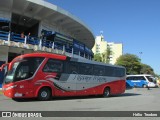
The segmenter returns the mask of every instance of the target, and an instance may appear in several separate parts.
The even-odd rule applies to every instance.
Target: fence
[[[15,46],[21,47],[27,48],[30,49],[34,49],[34,46],[37,46],[38,49],[35,50],[40,50],[48,52],[51,52],[55,50],[59,50],[62,51],[62,54],[67,53],[65,52],[70,53],[71,53],[73,57],[74,54],[79,56],[84,57],[88,59],[91,59],[92,57],[92,55],[87,52],[83,51],[83,53],[79,47],[79,49],[72,46],[73,47],[68,47],[64,45],[61,45],[55,42],[48,40],[44,40],[43,38],[43,40],[37,37],[21,35],[22,34],[17,34],[12,32],[10,33],[11,32],[0,31],[0,40],[3,40],[4,42],[4,44],[8,44],[8,45],[13,42],[12,47],[15,42],[16,45]],[[48,49],[50,49],[50,51],[49,51],[43,49],[44,47]],[[30,45],[33,47],[25,47],[29,45]],[[18,44],[16,43],[20,43],[22,44],[21,46]]]

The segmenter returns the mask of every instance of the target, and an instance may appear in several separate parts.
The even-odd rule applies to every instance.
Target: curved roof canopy
[[[42,0],[0,0],[0,8],[1,10],[5,10],[11,12],[22,15],[22,16],[26,16],[32,19],[36,19],[40,21],[46,21],[56,27],[62,28],[63,30],[68,32],[69,34],[74,35],[76,39],[82,42],[88,47],[91,49],[93,46],[95,42],[95,39],[93,34],[89,28],[81,21],[79,19],[68,12],[62,9],[57,6]]]

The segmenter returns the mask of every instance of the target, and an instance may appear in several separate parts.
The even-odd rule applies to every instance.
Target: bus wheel
[[[42,101],[46,101],[51,99],[51,90],[50,89],[45,87],[45,88],[40,89],[39,93],[38,94],[38,99]]]
[[[144,88],[146,88],[148,86],[144,84],[143,87]]]
[[[110,88],[106,87],[108,88],[105,88],[103,93],[103,97],[109,97],[110,95]]]

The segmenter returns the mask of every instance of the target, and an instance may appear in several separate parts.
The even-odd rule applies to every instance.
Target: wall
[[[7,19],[7,20],[11,20],[11,13],[9,12],[0,10],[0,18]]]
[[[4,61],[8,62],[8,51],[9,47],[4,46],[0,46],[0,61]]]
[[[8,60],[8,47],[4,46],[0,46],[0,68],[1,66],[1,65],[7,62]],[[4,72],[1,72],[0,70],[0,89],[2,86],[2,84],[4,76]]]
[[[94,48],[93,46],[92,50],[94,54],[98,54],[97,53],[98,50],[100,54],[104,53],[107,49],[107,47],[111,47],[110,48],[112,52],[112,55],[110,55],[110,62],[111,64],[115,64],[116,61],[119,56],[123,54],[123,50],[122,47],[123,49],[123,44],[122,43],[118,43],[118,44],[113,42],[109,42],[105,41],[104,37],[103,36],[103,35],[99,36],[96,36]]]
[[[55,27],[57,27],[46,22],[41,22],[39,23],[38,36],[41,36],[41,33],[42,29],[49,31],[55,32],[56,31]]]
[[[75,38],[74,35],[72,35],[67,31],[59,26],[58,28],[58,25],[52,24],[46,21],[42,21],[39,23],[38,36],[41,36],[41,33],[42,29],[49,31],[56,32],[58,32],[67,36],[71,36],[71,37]]]
[[[114,44],[114,48],[113,49],[114,53],[113,56],[114,54],[113,61],[113,65],[117,60],[117,58],[121,56],[123,53],[122,48],[122,44]]]

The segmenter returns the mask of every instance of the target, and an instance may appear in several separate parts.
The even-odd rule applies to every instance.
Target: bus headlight
[[[12,85],[14,86],[10,86],[5,89],[6,90],[12,89],[18,86],[16,85]]]

